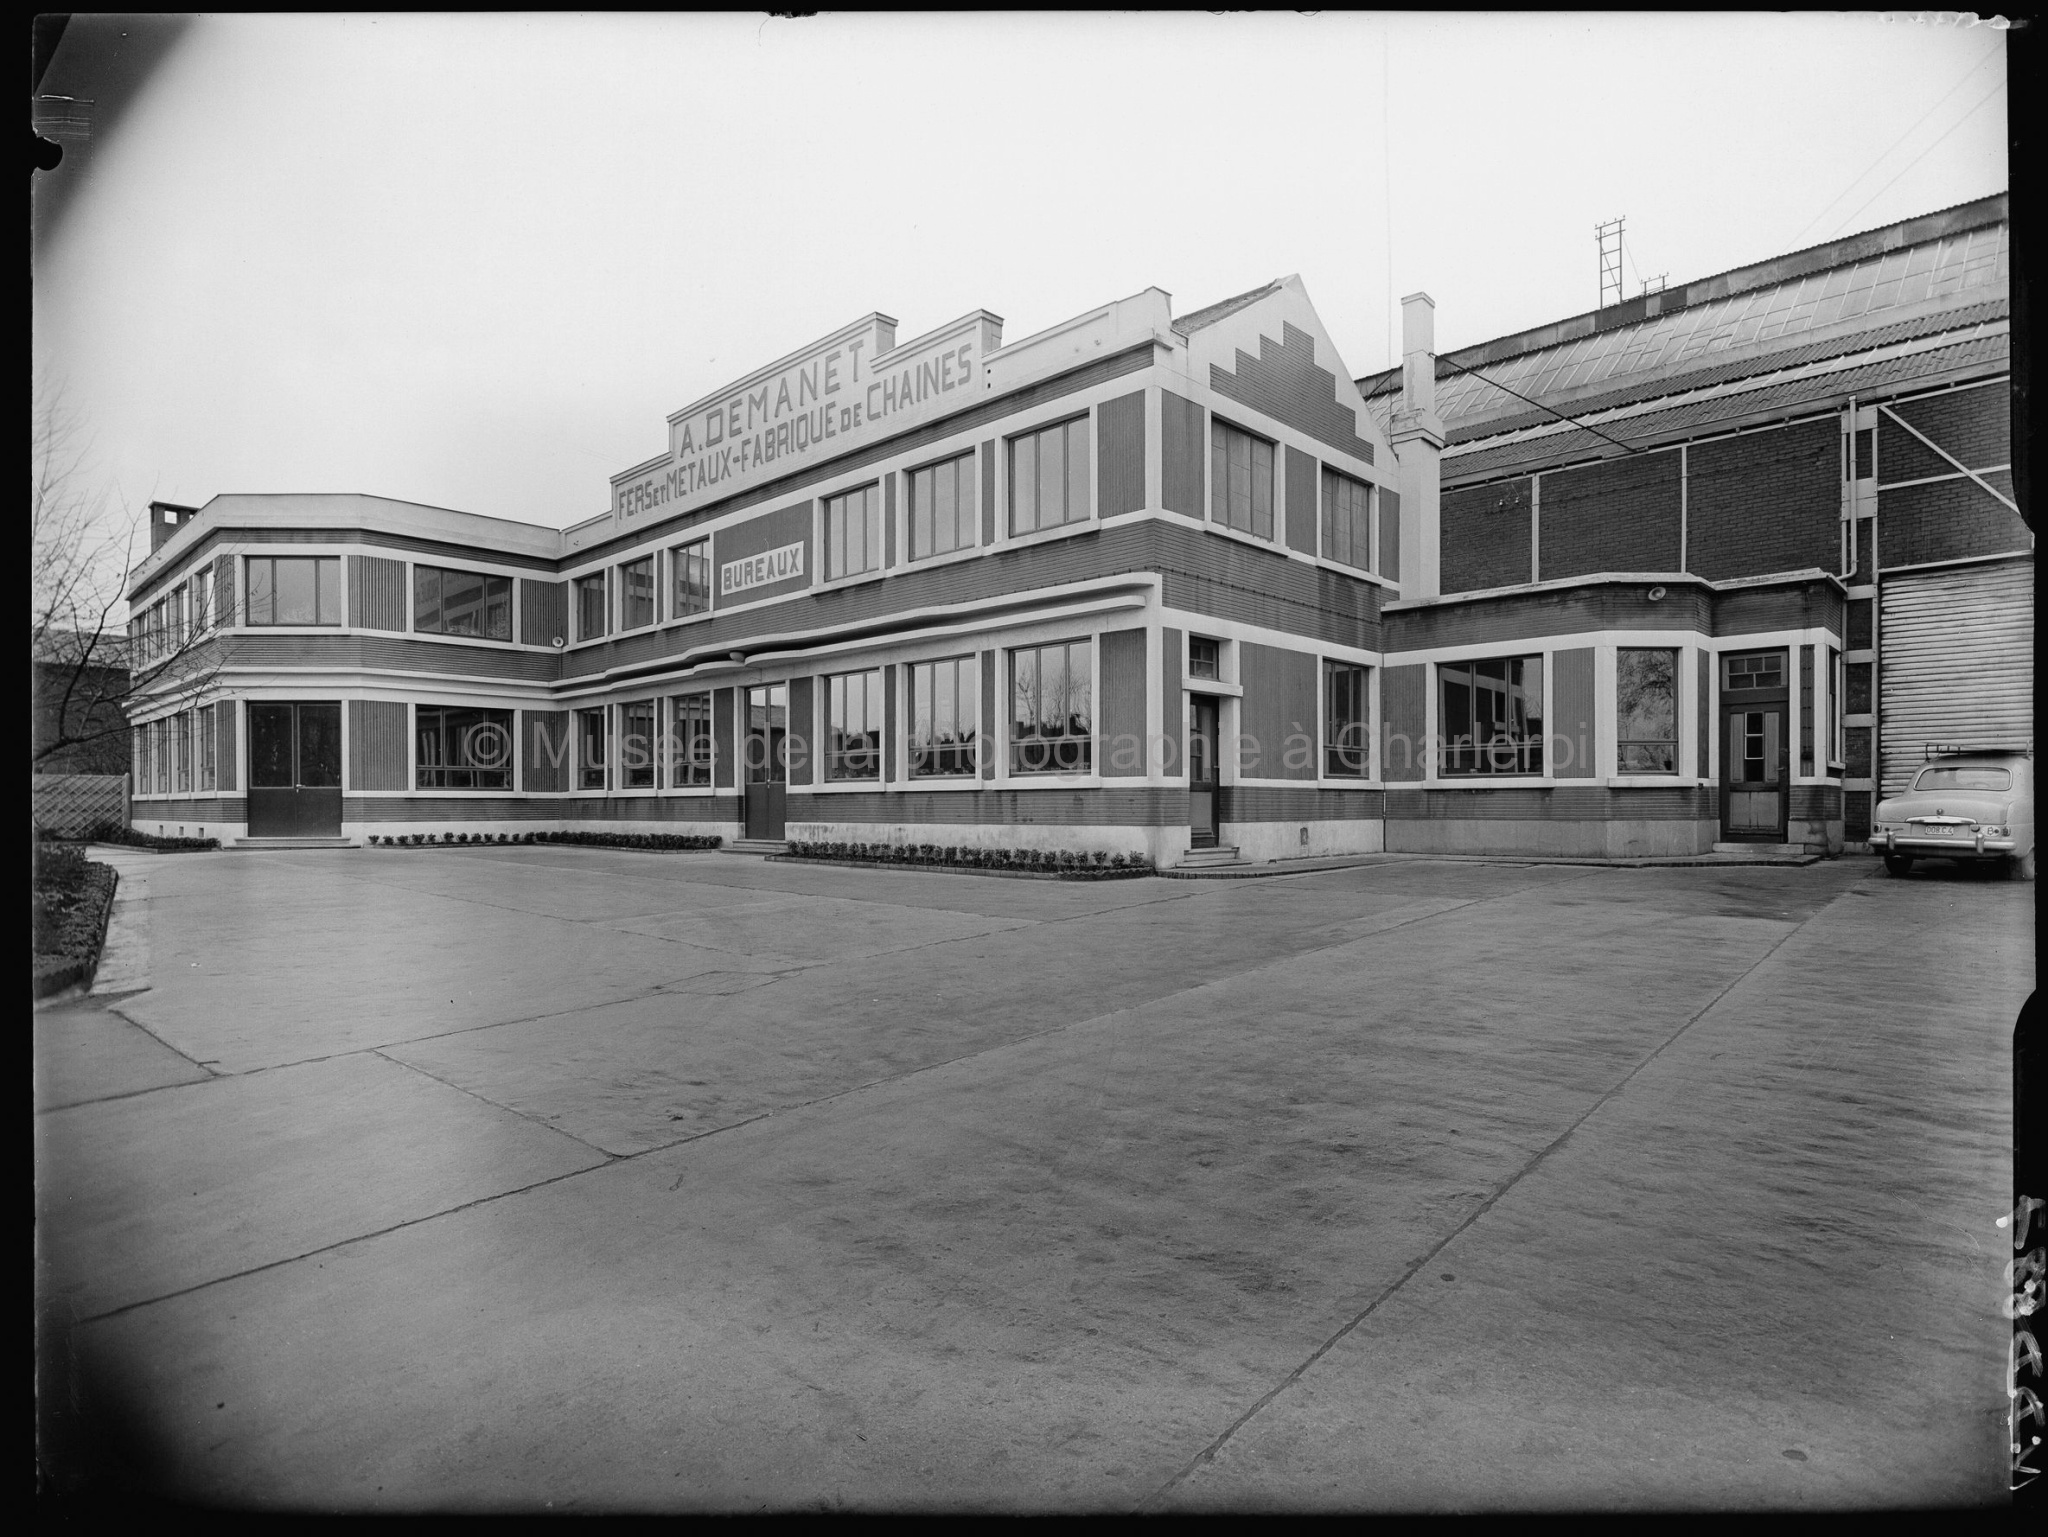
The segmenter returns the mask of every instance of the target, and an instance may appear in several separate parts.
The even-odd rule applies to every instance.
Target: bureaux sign
[[[965,405],[979,392],[980,359],[1001,341],[996,317],[977,312],[899,348],[894,343],[894,322],[879,314],[870,316],[670,417],[670,450],[664,457],[613,478],[613,513],[620,524],[651,514],[683,511],[788,471],[805,457],[842,451],[865,440]]]

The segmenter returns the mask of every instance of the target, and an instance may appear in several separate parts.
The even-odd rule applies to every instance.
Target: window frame
[[[1677,779],[1683,773],[1683,674],[1685,651],[1680,647],[1631,645],[1615,647],[1615,686],[1613,709],[1614,774],[1618,777],[1654,779]],[[1655,654],[1669,657],[1670,737],[1666,738],[1623,737],[1625,722],[1622,703],[1623,657],[1638,654]],[[1654,747],[1668,744],[1670,761],[1667,767],[1632,766],[1626,757],[1628,747]]]
[[[618,631],[621,635],[652,627],[659,622],[660,589],[658,552],[649,551],[631,560],[617,563],[619,598]],[[632,591],[632,574],[643,570],[645,579],[645,618],[635,621],[632,616],[636,599]]]
[[[195,713],[195,729],[197,736],[195,755],[195,787],[201,791],[217,791],[218,784],[218,704],[206,704],[198,707]]]
[[[823,552],[821,585],[855,581],[877,577],[885,573],[886,540],[883,525],[882,483],[879,478],[820,497],[819,506],[819,544]],[[835,507],[843,513],[849,500],[857,496],[864,499],[864,555],[871,555],[871,562],[858,570],[834,569],[832,526]],[[845,539],[843,522],[840,544],[840,560],[843,568]]]
[[[1539,779],[1548,777],[1546,747],[1547,715],[1528,711],[1530,689],[1525,669],[1532,663],[1539,669],[1534,691],[1536,710],[1546,712],[1549,671],[1545,652],[1474,657],[1433,663],[1437,731],[1435,778],[1482,782],[1506,779]],[[1500,679],[1510,712],[1517,693],[1524,704],[1524,720],[1534,724],[1519,738],[1493,738],[1486,742],[1455,743],[1445,719],[1445,674],[1463,669],[1475,698],[1467,701],[1467,723],[1476,723],[1476,699],[1480,668],[1495,665],[1524,668],[1523,676]],[[1516,760],[1513,766],[1500,767],[1493,744],[1502,740],[1512,742]],[[1488,760],[1484,766],[1453,767],[1453,751],[1472,753],[1473,764],[1480,765],[1479,753],[1484,749]]]
[[[1370,575],[1374,574],[1375,542],[1373,535],[1377,521],[1377,489],[1373,483],[1348,474],[1326,463],[1322,467],[1321,504],[1318,510],[1318,554],[1321,559]],[[1347,515],[1351,547],[1355,550],[1362,539],[1364,559],[1355,560],[1333,553],[1334,531],[1337,523],[1336,490],[1347,487],[1353,489],[1362,496],[1362,506]]]
[[[517,716],[514,710],[485,707],[415,703],[412,708],[413,791],[436,793],[513,793],[516,789],[515,773]],[[476,731],[489,727],[501,732],[505,747],[504,757],[496,764],[477,761],[472,751]],[[432,763],[423,748],[424,723],[429,715],[435,717],[437,749]],[[459,738],[451,738],[451,717],[480,717],[469,722]],[[461,743],[461,762],[448,750],[452,740]],[[503,784],[480,782],[487,776],[503,775]],[[468,784],[453,782],[456,776],[470,776]]]
[[[1005,531],[1012,540],[1051,534],[1095,521],[1096,472],[1092,409],[1084,409],[1007,435],[1004,439]],[[1056,432],[1062,434],[1062,475],[1064,516],[1058,522],[1047,522],[1039,515],[1039,472],[1042,456],[1037,444],[1045,437]],[[1030,528],[1019,527],[1019,446],[1027,442],[1032,443],[1032,489],[1035,520]],[[1075,511],[1066,503],[1074,488],[1074,460],[1067,447],[1069,433],[1075,434],[1083,447],[1085,463],[1081,468],[1080,511]]]
[[[1275,542],[1277,521],[1279,444],[1212,412],[1210,416],[1209,477],[1207,521],[1216,527],[1267,543]],[[1217,473],[1217,457],[1220,452],[1227,458],[1227,436],[1220,440],[1218,436],[1233,434],[1245,439],[1253,448],[1248,487],[1247,525],[1240,526],[1228,517],[1228,492],[1224,484],[1225,477]],[[1259,528],[1257,450],[1261,445],[1266,450],[1264,530]],[[1225,515],[1218,516],[1218,497],[1225,498]]]
[[[714,599],[711,560],[711,539],[709,534],[671,546],[668,551],[669,572],[667,620],[674,621],[707,616],[712,612]],[[681,601],[684,585],[682,573],[691,558],[701,561],[702,580],[702,605],[685,607]]]
[[[1094,758],[1094,740],[1099,730],[1096,669],[1097,638],[1093,635],[1014,646],[1004,649],[1003,680],[1006,686],[1004,762],[1008,777],[1043,779],[1069,779],[1091,777],[1098,773]],[[1034,657],[1034,672],[1042,677],[1041,665],[1036,659],[1044,653],[1057,650],[1066,654],[1063,664],[1068,679],[1073,678],[1072,652],[1081,647],[1087,648],[1088,720],[1086,734],[1046,736],[1042,731],[1022,735],[1017,728],[1017,659],[1027,653]],[[1079,742],[1084,750],[1079,764],[1028,767],[1025,761],[1032,744]],[[1034,704],[1034,719],[1043,722],[1043,698]]]
[[[906,778],[919,781],[978,780],[981,771],[980,698],[980,659],[978,651],[905,663],[904,696],[906,702],[904,736]],[[919,742],[919,678],[926,673],[935,685],[939,666],[951,668],[954,674],[953,713],[954,739],[949,745],[928,748]],[[965,767],[924,767],[927,750],[938,763],[964,761]],[[936,717],[935,699],[932,714]]]
[[[610,707],[606,706],[583,707],[575,710],[575,728],[576,736],[574,788],[577,793],[606,793],[609,788]],[[587,751],[591,735],[590,728],[593,721],[596,725],[597,761],[593,764]]]
[[[513,578],[501,574],[415,562],[413,566],[412,599],[412,633],[431,635],[468,641],[484,641],[510,644],[514,638],[513,592],[515,585]],[[491,583],[504,583],[503,603],[504,634],[492,634],[481,626],[474,632],[447,629],[446,577],[450,575],[476,578],[482,589],[478,613],[486,622],[491,611]],[[421,623],[421,579],[431,572],[437,583],[435,610],[437,624],[431,628]]]
[[[969,447],[903,471],[904,489],[904,546],[907,564],[925,562],[978,549],[980,545],[980,497],[977,449]],[[931,476],[935,485],[938,471],[950,468],[955,471],[954,510],[955,532],[965,531],[965,539],[944,549],[920,549],[917,540],[919,478]]]
[[[1373,779],[1372,668],[1370,664],[1325,656],[1322,660],[1321,741],[1320,778],[1364,783]],[[1337,699],[1335,686],[1340,674],[1357,674],[1358,725],[1362,731],[1356,748],[1343,746],[1337,738],[1335,727]],[[1353,753],[1357,755],[1357,767],[1339,767],[1340,756]]]
[[[571,604],[577,645],[607,639],[611,632],[609,567],[600,569],[572,579]],[[586,597],[593,586],[600,595],[598,606],[601,612],[600,629],[594,634],[587,632],[585,626],[587,611]]]
[[[1191,682],[1223,682],[1223,643],[1221,639],[1189,632],[1186,677]],[[1198,645],[1214,647],[1213,671],[1197,671],[1196,649]]]
[[[621,701],[616,704],[617,789],[620,793],[657,791],[660,787],[659,759],[661,750],[662,705],[657,697]],[[648,723],[644,738],[644,762],[636,765],[630,760],[631,744],[635,739],[631,725],[635,715],[643,715]]]
[[[346,594],[342,559],[339,555],[244,556],[244,625],[257,628],[311,629],[342,628],[346,619]],[[267,566],[269,578],[269,612],[274,616],[277,605],[277,565],[288,562],[305,562],[314,565],[314,619],[310,621],[285,621],[256,617],[254,590],[256,566]],[[331,567],[334,578],[334,599],[337,617],[331,619],[320,617],[326,612],[325,597],[327,588],[322,567]]]
[[[822,754],[824,784],[882,784],[884,777],[884,737],[886,730],[886,687],[881,666],[824,675],[820,692],[823,713]],[[863,727],[858,736],[872,738],[872,747],[850,749],[843,745],[840,718],[845,715],[846,684],[853,679],[862,679],[864,696],[871,679],[872,695],[863,699]],[[873,772],[854,772],[848,765],[871,751]],[[866,714],[871,704],[874,713],[871,721]]]
[[[697,690],[669,696],[667,705],[669,732],[665,740],[668,758],[667,789],[681,791],[707,791],[713,788],[716,752],[713,713],[715,696],[711,690]],[[699,739],[704,743],[702,756],[695,754],[694,745]],[[686,701],[702,700],[701,715],[694,704],[686,706]],[[701,736],[694,728],[701,723]]]

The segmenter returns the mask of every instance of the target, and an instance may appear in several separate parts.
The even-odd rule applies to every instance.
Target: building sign
[[[797,542],[758,554],[727,562],[720,566],[720,595],[729,595],[803,576],[806,544]]]
[[[981,358],[1000,345],[1000,322],[984,312],[977,312],[899,348],[894,341],[894,322],[877,313],[692,405],[669,419],[669,453],[613,478],[615,524],[684,511],[794,469],[804,458],[835,453],[965,405],[980,393]]]

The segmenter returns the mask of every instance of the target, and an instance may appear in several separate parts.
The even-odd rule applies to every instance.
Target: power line
[[[1822,223],[1829,211],[1853,191],[1856,186],[1902,145],[1986,64],[2000,57],[1998,52],[1990,52],[1954,82],[1951,87],[1896,140],[1826,204],[1790,244],[1797,250],[1808,234]]]
[[[1890,180],[1836,227],[1830,238],[1847,228],[1873,203],[1951,136],[2006,86],[2000,81],[1947,130],[1904,167]]]

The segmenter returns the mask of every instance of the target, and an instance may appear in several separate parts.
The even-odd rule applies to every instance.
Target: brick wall
[[[1445,593],[1472,591],[1525,583],[1531,579],[1530,479],[1522,479],[1442,492],[1440,507],[1441,539],[1440,568],[1441,589]]]
[[[1812,567],[1834,570],[1839,563],[1840,433],[1838,419],[1831,417],[1694,445],[1688,451],[1687,496],[1687,570],[1714,581]],[[1549,480],[1546,476],[1544,548],[1548,551]]]
[[[1336,399],[1336,375],[1316,363],[1313,336],[1285,322],[1281,341],[1262,335],[1257,359],[1241,349],[1236,350],[1234,370],[1211,364],[1210,387],[1220,395],[1252,407],[1344,453],[1372,464],[1374,445],[1358,435],[1357,413]]]
[[[2010,423],[2011,399],[2007,386],[1993,385],[1950,392],[1900,403],[1886,408],[1969,468],[1978,469],[2011,462]],[[1954,469],[1883,410],[1878,417],[1880,484],[1953,473]]]
[[[1542,475],[1538,521],[1540,577],[1549,580],[1603,571],[1658,572],[1678,570],[1680,540],[1680,455],[1673,450],[1624,457],[1585,467]]]
[[[2026,549],[2031,545],[2030,533],[2022,519],[1970,479],[1958,478],[1879,493],[1880,558],[1883,569]],[[1984,478],[2009,497],[2013,495],[2010,475],[2001,471]]]

